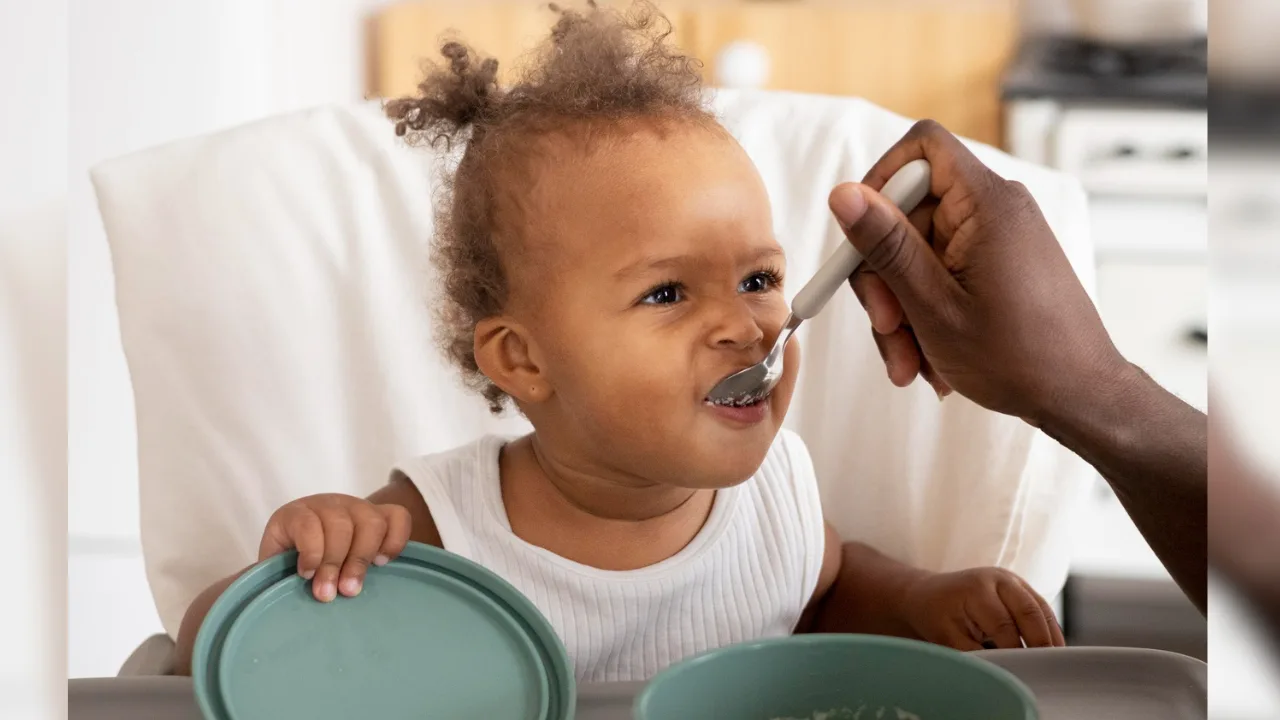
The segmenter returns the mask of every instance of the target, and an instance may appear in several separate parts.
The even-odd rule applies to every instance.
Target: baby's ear
[[[479,321],[474,332],[474,353],[478,369],[495,385],[518,402],[524,404],[538,404],[550,398],[551,388],[537,360],[530,335],[524,327],[509,317],[499,316]]]

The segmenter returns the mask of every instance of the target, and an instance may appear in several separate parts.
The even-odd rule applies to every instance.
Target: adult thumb
[[[899,208],[877,191],[858,183],[845,183],[836,187],[829,196],[829,206],[848,239],[864,258],[864,262],[886,283],[910,317],[914,307],[919,312],[943,300],[947,291],[955,281],[929,245]]]

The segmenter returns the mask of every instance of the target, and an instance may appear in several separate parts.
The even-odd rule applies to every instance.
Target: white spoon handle
[[[849,241],[840,243],[837,249],[793,299],[791,308],[794,316],[806,321],[819,313],[840,286],[847,281],[864,259]],[[931,168],[927,160],[919,159],[907,164],[894,174],[880,192],[906,214],[911,213],[929,192],[931,177]]]

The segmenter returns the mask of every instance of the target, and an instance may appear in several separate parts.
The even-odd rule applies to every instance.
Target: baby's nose
[[[760,344],[764,340],[765,333],[754,313],[743,303],[731,303],[732,307],[725,309],[719,322],[715,324],[711,337],[713,345],[724,348],[745,348]]]

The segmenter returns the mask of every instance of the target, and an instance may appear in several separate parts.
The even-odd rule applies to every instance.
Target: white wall
[[[100,161],[178,138],[202,133],[303,106],[359,100],[363,89],[363,17],[379,0],[69,0],[70,114],[67,192],[69,205],[69,450],[68,491],[69,672],[71,676],[111,675],[139,640],[161,629],[145,582],[138,538],[136,435],[133,428],[133,406],[115,313],[109,255],[86,171]],[[38,107],[37,96],[27,95],[26,102]],[[22,0],[33,7],[45,0]]]
[[[6,563],[7,591],[0,595],[0,637],[4,637],[4,651],[0,655],[0,718],[44,718],[43,708],[63,694],[57,678],[62,663],[62,549],[66,421],[65,348],[65,250],[62,205],[66,182],[66,82],[65,3],[57,0],[24,3],[0,0],[0,545],[10,549]]]

